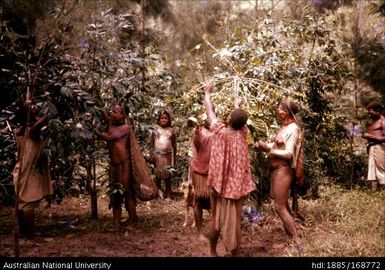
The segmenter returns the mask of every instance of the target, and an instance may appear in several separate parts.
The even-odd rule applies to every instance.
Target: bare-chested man
[[[274,200],[275,210],[283,222],[286,233],[295,240],[297,240],[298,236],[291,210],[288,204],[288,197],[290,188],[292,183],[295,179],[295,169],[297,160],[299,153],[299,142],[300,134],[298,125],[296,123],[294,116],[298,112],[298,107],[295,103],[286,101],[281,101],[278,108],[277,117],[282,123],[282,127],[277,133],[275,137],[274,143],[266,144],[265,142],[259,141],[256,145],[259,149],[268,153],[269,153],[271,171],[270,184],[270,195]]]
[[[381,113],[384,106],[378,102],[372,102],[367,106],[368,114],[372,121],[368,129],[367,133],[363,134],[363,138],[368,140],[368,175],[367,180],[371,182],[371,186],[373,193],[377,188],[377,183],[385,187],[385,117]]]
[[[108,126],[108,131],[105,133],[96,132],[102,139],[106,141],[108,146],[111,165],[112,177],[113,182],[122,183],[124,190],[123,198],[120,194],[112,194],[111,201],[113,212],[114,228],[116,232],[120,232],[121,206],[124,196],[125,202],[125,207],[129,214],[129,224],[137,222],[136,203],[136,199],[133,188],[130,155],[129,143],[130,133],[130,128],[125,120],[125,116],[122,106],[116,105],[112,110],[110,115],[106,112],[103,113]]]

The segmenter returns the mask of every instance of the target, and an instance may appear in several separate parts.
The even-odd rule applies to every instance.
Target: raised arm
[[[108,130],[112,124],[111,118],[109,114],[106,109],[103,109],[102,111],[102,115],[104,120],[106,123],[108,127]]]
[[[238,109],[239,108],[240,100],[237,94],[237,93],[234,92],[234,109]]]
[[[128,135],[129,131],[129,129],[128,125],[124,125],[119,128],[119,129],[114,131],[114,132],[103,133],[97,132],[97,136],[98,135],[104,140],[108,142],[116,141],[122,138],[127,135]]]
[[[204,102],[205,108],[206,110],[207,120],[210,126],[212,124],[214,120],[217,120],[211,101],[210,94],[211,89],[212,91],[212,84],[210,83],[206,84],[203,86],[205,93]]]
[[[46,116],[42,116],[44,117],[38,117],[37,121],[34,123],[32,125],[29,131],[29,136],[32,140],[37,141],[41,140],[40,139],[40,132],[43,126],[47,123],[46,118]]]
[[[39,117],[35,115],[37,115],[36,106],[29,100],[27,100],[25,105],[27,108],[29,116],[28,117],[30,122],[32,118],[36,120],[31,123],[29,123],[30,127],[29,132],[29,136],[32,140],[37,141],[41,140],[40,139],[40,132],[43,126],[46,125],[47,121],[47,114],[44,114],[46,115]]]

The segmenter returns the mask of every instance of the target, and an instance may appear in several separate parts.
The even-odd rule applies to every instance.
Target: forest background
[[[178,152],[177,165],[172,169],[174,190],[183,192],[186,187],[188,152],[192,129],[186,122],[191,115],[202,121],[204,113],[202,83],[212,80],[215,86],[212,96],[218,114],[224,118],[232,108],[232,97],[235,90],[241,98],[243,107],[249,114],[249,143],[257,139],[271,140],[279,125],[274,118],[279,99],[288,98],[297,102],[301,108],[299,119],[304,132],[306,177],[305,186],[301,191],[300,202],[313,231],[304,255],[319,256],[379,256],[385,254],[384,192],[369,193],[365,180],[367,163],[365,141],[360,137],[367,124],[366,104],[374,100],[385,103],[385,2],[364,0],[311,0],[189,1],[105,0],[93,1],[67,0],[5,0],[1,2],[0,61],[0,157],[0,197],[2,206],[12,206],[15,199],[12,180],[16,148],[12,131],[23,119],[23,105],[28,91],[42,114],[48,114],[49,122],[44,131],[45,147],[41,158],[48,158],[51,164],[55,190],[54,203],[58,205],[67,198],[80,197],[91,198],[91,218],[98,218],[98,198],[115,191],[108,189],[108,156],[106,146],[95,137],[94,129],[104,130],[99,109],[123,103],[146,158],[149,153],[148,141],[160,109],[169,109],[173,116],[173,125],[177,128]],[[247,201],[267,216],[273,213],[265,208],[269,201],[268,166],[266,156],[250,148],[253,176],[258,188]],[[298,251],[286,250],[283,255],[296,255]]]

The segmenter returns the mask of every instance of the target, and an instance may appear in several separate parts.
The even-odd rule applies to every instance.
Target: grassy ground
[[[376,256],[385,257],[385,190],[374,192],[357,188],[350,190],[343,189],[337,186],[324,186],[321,190],[321,198],[315,201],[301,201],[301,211],[304,215],[306,219],[302,231],[303,253],[299,254],[295,249],[286,249],[285,255],[290,256],[314,256],[318,257],[329,256],[352,256],[356,257],[365,256],[369,257]]]
[[[142,202],[138,204],[139,225],[126,231],[127,214],[124,210],[121,233],[117,235],[112,232],[112,214],[108,206],[108,197],[100,195],[98,202],[99,220],[90,220],[90,197],[68,198],[59,206],[55,205],[46,209],[42,208],[37,212],[36,235],[32,240],[21,239],[21,256],[45,256],[49,257],[62,256],[138,257],[147,256],[176,257],[208,257],[208,243],[199,239],[194,227],[182,227],[185,212],[183,198],[179,196],[169,200],[158,199],[148,202]],[[320,198],[316,200],[299,200],[300,212],[305,221],[297,221],[298,230],[301,236],[301,245],[293,245],[285,234],[282,223],[274,211],[273,202],[266,202],[260,210],[261,217],[258,222],[253,223],[248,220],[242,220],[242,239],[240,256],[245,257],[327,257],[354,256],[381,257],[385,256],[385,190],[374,193],[364,189],[345,190],[333,185],[320,187]],[[14,256],[13,228],[14,220],[14,211],[12,207],[2,207],[0,223],[0,256]],[[204,231],[208,230],[209,213],[205,211]],[[223,245],[220,240],[218,250],[220,257],[225,253]],[[190,211],[189,225],[192,221],[192,209]],[[247,200],[245,204],[253,204]]]

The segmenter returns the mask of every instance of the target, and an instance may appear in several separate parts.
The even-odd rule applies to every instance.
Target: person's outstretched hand
[[[270,151],[270,147],[264,142],[259,140],[259,141],[255,143],[255,145],[257,148],[257,149],[265,152],[269,152]]]
[[[209,83],[205,83],[203,87],[203,88],[205,92],[206,93],[210,93],[213,87],[211,82],[207,82]]]

